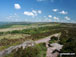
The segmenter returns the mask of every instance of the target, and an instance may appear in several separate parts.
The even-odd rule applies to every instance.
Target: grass
[[[13,25],[9,28],[14,28],[25,27],[27,25]]]
[[[18,43],[18,41],[9,45],[4,46],[0,46],[0,51],[1,51],[10,47],[11,46],[15,46],[21,43],[23,43],[19,41]]]
[[[6,35],[1,35],[0,38],[0,40],[5,38],[8,39],[15,39],[24,38],[31,35],[26,34],[4,34]]]
[[[46,57],[46,51],[47,49],[45,43],[39,43],[41,44],[36,44],[36,45],[32,47],[28,47],[24,49],[20,48],[17,50],[19,51],[15,51],[15,50],[11,53],[5,56],[6,57],[17,57],[15,56],[22,57]]]
[[[18,43],[21,43],[27,40],[32,39],[32,40],[38,40],[45,37],[50,36],[51,34],[53,34],[53,33],[58,33],[59,31],[58,30],[54,30],[54,29],[59,29],[59,27],[60,25],[57,24],[54,24],[54,26],[49,24],[49,25],[44,25],[43,27],[38,27],[39,25],[36,25],[34,24],[35,26],[37,26],[37,28],[23,29],[23,30],[14,30],[14,31],[0,32],[0,50],[2,50],[8,47],[13,46],[13,45],[18,45]],[[14,27],[18,27],[19,25],[15,25]],[[28,35],[30,35],[29,37]],[[6,40],[4,40],[5,38]],[[32,25],[31,26],[32,27]],[[22,25],[21,25],[22,26]],[[24,26],[24,25],[23,26]],[[41,26],[41,25],[40,26]],[[3,39],[3,40],[2,40]],[[5,42],[4,42],[5,41]]]
[[[39,53],[40,57],[46,57],[46,50],[47,52],[46,44],[45,43],[41,43],[39,44],[40,50],[40,55]]]
[[[28,24],[23,25],[25,24],[22,25],[18,24],[20,25],[16,24],[8,24],[0,26],[0,32],[2,32],[13,31],[13,27],[15,30],[20,30],[24,29],[33,28],[43,27],[50,26],[59,26],[61,24],[32,24],[26,25]]]
[[[49,42],[50,44],[59,42],[56,40],[50,40]]]
[[[25,41],[30,39],[34,40],[38,40],[45,37],[49,36],[54,33],[57,33],[57,30],[56,32],[50,29],[54,28],[55,27],[51,27],[45,26],[47,27],[34,28],[30,29],[26,29],[19,31],[21,30],[16,30],[9,32],[4,32],[3,35],[0,36],[0,50],[5,50],[3,49],[7,48],[7,45],[9,47],[14,45],[18,45],[18,43],[21,43]],[[28,36],[29,35],[31,36]]]

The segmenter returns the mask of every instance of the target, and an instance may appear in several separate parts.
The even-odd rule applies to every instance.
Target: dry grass
[[[0,36],[0,40],[4,38],[11,39],[15,39],[24,38],[31,35],[26,34],[5,34],[7,35],[2,35]]]

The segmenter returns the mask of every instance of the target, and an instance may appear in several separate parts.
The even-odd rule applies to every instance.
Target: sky
[[[0,21],[3,22],[65,22],[76,23],[76,0],[0,0]]]

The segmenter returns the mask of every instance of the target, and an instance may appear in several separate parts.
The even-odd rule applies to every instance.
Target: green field
[[[63,44],[66,46],[67,44],[66,43],[68,42],[65,42],[69,39],[68,38],[76,37],[75,35],[76,35],[75,31],[76,33],[75,28],[76,30],[76,24],[66,23],[68,24],[64,23],[34,23],[32,24],[27,25],[23,24],[24,25],[20,24],[22,25],[18,24],[13,24],[12,26],[8,25],[8,27],[2,27],[0,30],[1,30],[0,33],[0,51],[5,49],[11,46],[13,46],[23,43],[25,41],[30,40],[34,40],[32,41],[38,40],[51,35],[55,33],[60,33],[60,31],[62,35],[64,32],[65,35],[69,35],[69,37],[66,37],[64,36],[60,38],[60,42],[58,43]],[[54,41],[50,41],[50,43],[53,43],[57,41],[52,40]],[[68,32],[69,32],[69,34],[65,34]],[[16,28],[14,31],[13,28]],[[10,28],[12,30],[9,30]],[[61,50],[64,51],[66,50]],[[7,28],[8,30],[6,30]],[[21,28],[23,29],[20,29]],[[7,31],[4,31],[5,30]]]

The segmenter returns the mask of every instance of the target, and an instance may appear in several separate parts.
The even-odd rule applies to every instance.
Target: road
[[[11,51],[18,48],[22,46],[24,49],[26,46],[26,42],[23,43],[19,45],[13,46],[12,46],[2,51],[0,51],[0,57],[2,57],[7,54],[11,53]],[[52,36],[58,36],[60,34],[58,33],[52,35],[39,40],[35,41],[36,44],[42,43],[46,42],[45,43],[49,41]]]
[[[36,44],[43,43],[44,43],[48,42],[51,38],[52,36],[56,36],[56,37],[60,36],[60,33],[57,33],[52,35],[39,40],[35,41]]]

